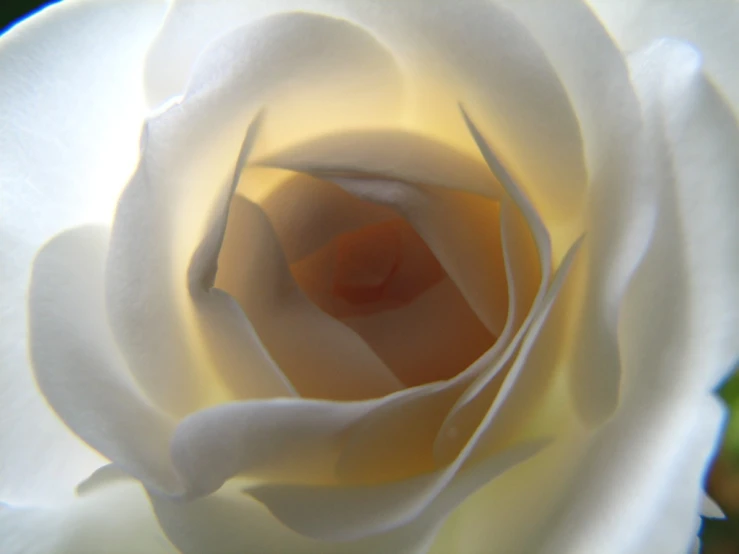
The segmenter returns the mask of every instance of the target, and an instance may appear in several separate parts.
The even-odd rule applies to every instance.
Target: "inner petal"
[[[389,282],[396,272],[403,256],[400,227],[402,223],[397,220],[366,227],[357,231],[343,234],[336,239],[336,262],[333,281],[332,292],[352,304],[360,304],[379,300],[384,296]]]
[[[342,191],[341,204],[337,203],[339,187],[314,179],[313,193],[305,205],[315,209],[318,216],[314,228],[337,230],[332,236],[323,233],[324,244],[318,248],[314,237],[302,226],[278,225],[281,243],[294,252],[307,252],[303,257],[291,260],[290,271],[296,283],[317,307],[355,331],[407,387],[451,378],[463,371],[495,343],[497,337],[487,329],[432,250],[410,222],[396,213],[390,218],[379,214],[369,217],[364,214],[387,209]],[[280,188],[261,202],[272,221],[286,220],[283,212],[296,202],[275,201],[272,196],[282,195]],[[497,226],[498,211],[494,202],[479,200],[492,206],[485,225]],[[300,238],[295,232],[305,234],[301,239],[314,243],[314,248],[299,248]],[[324,194],[327,203],[344,210],[328,209],[318,200]],[[495,257],[495,252],[481,251],[474,254],[481,257]],[[295,179],[285,183],[296,193]],[[344,219],[343,225],[333,225],[330,219]],[[358,225],[346,224],[349,219],[365,222]],[[303,182],[306,193],[310,183]]]
[[[429,248],[408,222],[397,217],[391,220],[365,226],[359,229],[338,234],[319,250],[292,264],[291,271],[297,283],[314,303],[327,313],[340,319],[355,316],[372,314],[399,308],[408,304],[445,277],[446,273]]]

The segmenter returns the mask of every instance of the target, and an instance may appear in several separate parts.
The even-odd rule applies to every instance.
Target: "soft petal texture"
[[[305,535],[332,540],[351,540],[390,530],[406,524],[423,513],[439,494],[452,482],[462,466],[472,456],[505,400],[503,393],[483,418],[478,427],[456,457],[443,469],[404,480],[379,485],[333,488],[314,486],[266,485],[250,489],[251,494],[264,503],[283,523]],[[518,368],[522,367],[541,327],[545,321],[577,250],[575,246],[566,257],[555,279],[555,284],[545,299],[517,360]],[[487,457],[487,463],[496,464],[500,473],[521,462],[537,452],[546,443],[543,438],[510,444]],[[515,371],[510,381],[515,381]]]
[[[180,482],[170,462],[168,445],[176,422],[152,404],[137,387],[120,355],[109,328],[104,307],[103,276],[109,231],[103,227],[88,226],[75,228],[58,235],[40,250],[34,262],[29,294],[29,344],[34,372],[41,392],[62,420],[82,439],[128,472],[150,485],[171,493],[182,493]]]
[[[184,415],[199,407],[228,400],[228,394],[218,390],[221,380],[215,371],[203,371],[227,343],[199,330],[209,325],[209,317],[220,316],[219,329],[231,325],[231,334],[249,325],[233,305],[217,293],[203,294],[189,290],[179,276],[186,272],[225,192],[233,183],[233,169],[246,128],[257,111],[269,104],[268,116],[260,131],[260,141],[268,143],[270,134],[277,137],[287,124],[286,114],[320,114],[328,122],[363,120],[365,113],[393,112],[402,100],[402,88],[394,59],[369,35],[345,21],[301,13],[287,13],[261,20],[227,35],[201,56],[185,99],[148,123],[142,146],[142,162],[137,173],[121,197],[111,240],[106,292],[115,335],[136,377],[151,397],[177,415]],[[274,387],[251,392],[253,397],[276,395]],[[281,253],[273,248],[270,260],[280,265]],[[300,106],[295,106],[296,91],[300,91]],[[278,378],[267,381],[280,386]]]
[[[490,334],[475,315],[452,281],[446,278],[423,293],[406,306],[370,315],[346,318],[344,322],[358,333],[392,370],[407,387],[452,378],[466,369],[495,343],[495,336]]]
[[[275,190],[261,197],[254,195],[257,184],[265,184],[270,180],[261,173],[262,168],[249,168],[242,181],[242,185],[238,192],[261,206],[273,227],[287,260],[290,264],[305,258],[327,244],[337,235],[357,230],[365,226],[382,223],[398,217],[394,211],[386,207],[360,200],[334,184],[302,174],[281,174],[273,177],[279,184],[275,186]]]
[[[299,554],[375,554],[379,552],[389,552],[401,554],[425,554],[440,524],[457,505],[473,491],[497,476],[505,463],[511,463],[515,456],[526,457],[539,449],[540,445],[525,445],[506,459],[494,457],[465,470],[430,504],[424,513],[407,524],[396,529],[360,540],[347,542],[324,542],[298,534],[284,526],[260,504],[242,490],[244,486],[239,480],[229,481],[221,490],[210,496],[187,504],[176,504],[160,498],[152,498],[153,505],[163,529],[170,539],[185,554],[200,554],[205,551],[215,554],[238,554],[256,552],[267,554],[280,554],[288,552]]]
[[[674,180],[676,217],[679,228],[674,234],[681,239],[685,283],[684,298],[689,302],[685,317],[691,321],[694,340],[682,347],[701,359],[707,370],[694,373],[697,383],[710,388],[717,387],[735,367],[739,350],[739,289],[736,285],[739,274],[739,220],[736,216],[736,208],[739,204],[739,163],[736,153],[739,148],[739,120],[701,71],[701,58],[694,49],[680,43],[665,40],[634,60],[635,74],[653,72],[664,79],[657,89],[662,102],[658,115],[669,160],[667,170]]]
[[[654,219],[656,201],[652,174],[638,169],[650,162],[639,137],[641,118],[623,57],[592,13],[579,0],[517,2],[513,0],[505,3],[530,28],[547,53],[572,101],[581,125],[590,180],[591,194],[585,224],[587,231],[585,246],[590,262],[581,302],[580,329],[572,359],[572,386],[576,402],[584,419],[592,423],[603,422],[615,409],[618,401],[621,375],[616,337],[616,310],[632,272],[647,244]]]
[[[249,126],[236,162],[230,186],[222,188],[220,195],[213,204],[211,219],[206,225],[204,235],[191,260],[187,275],[190,294],[193,298],[202,334],[211,347],[212,358],[229,389],[237,397],[252,398],[260,396],[270,397],[295,396],[296,392],[292,385],[269,355],[256,333],[251,321],[244,317],[236,301],[223,292],[213,287],[217,272],[219,252],[221,251],[226,231],[229,206],[260,129],[262,118],[260,113]]]
[[[687,0],[627,0],[616,2],[608,0],[587,0],[621,47],[628,51],[636,51],[648,45],[651,41],[665,37],[683,40],[694,45],[705,57],[705,68],[707,73],[728,101],[735,115],[739,113],[739,76],[735,70],[735,54],[739,48],[739,35],[735,32],[739,21],[739,4],[733,0],[713,0],[704,4]]]
[[[688,548],[697,529],[703,480],[708,461],[718,447],[724,411],[719,401],[709,395],[717,380],[730,370],[731,354],[736,352],[736,329],[725,324],[733,319],[739,306],[729,288],[722,292],[723,302],[716,302],[699,277],[703,270],[693,266],[699,250],[691,245],[692,234],[715,225],[720,206],[702,213],[696,200],[704,191],[713,195],[703,200],[713,202],[723,194],[733,194],[736,181],[735,161],[726,144],[736,132],[735,125],[722,125],[727,114],[701,74],[695,50],[683,44],[665,40],[631,58],[632,73],[649,126],[659,205],[651,242],[629,284],[618,317],[618,334],[623,373],[620,410],[596,437],[582,460],[564,511],[546,540],[544,552],[571,553],[599,551],[636,553],[657,551],[680,552]],[[734,263],[735,232],[730,240],[720,230],[712,247],[700,249],[705,264]],[[707,125],[724,140],[716,143],[705,133],[701,145],[692,142],[700,126]],[[687,187],[687,181],[696,174],[717,187],[706,190],[695,181]],[[697,148],[677,157],[684,140]],[[731,277],[734,268],[721,266],[716,275]],[[689,213],[683,200],[690,191],[692,200]],[[726,217],[721,224],[735,225],[735,218]],[[725,248],[719,256],[714,248]]]
[[[383,396],[402,389],[400,381],[356,333],[336,319],[323,312],[304,295],[295,282],[273,229],[263,210],[257,204],[237,195],[231,202],[228,233],[223,244],[215,285],[236,299],[280,368],[302,396],[340,400],[355,400]]]
[[[614,420],[593,443],[578,470],[576,482],[572,482],[572,492],[565,496],[561,517],[543,537],[541,552],[548,554],[583,554],[597,551],[606,554],[641,554],[645,552],[685,552],[696,536],[702,484],[707,467],[706,463],[715,453],[725,411],[719,401],[713,398],[699,399],[695,397],[673,401],[663,398],[658,400],[660,408],[649,410],[640,398],[641,407],[630,405],[631,411]]]
[[[364,402],[343,403],[300,399],[276,399],[226,404],[200,411],[188,417],[179,425],[172,444],[173,461],[196,494],[205,495],[214,492],[227,480],[239,474],[252,479],[275,479],[279,482],[310,483],[333,482],[333,468],[348,427],[370,411],[385,403],[386,399]]]
[[[334,182],[357,197],[391,207],[410,222],[428,245],[477,315],[495,335],[502,333],[508,310],[505,278],[497,229],[488,200],[475,197],[470,192],[497,199],[512,194],[516,205],[529,204],[524,194],[511,187],[503,188],[479,162],[448,149],[444,152],[438,143],[407,132],[377,132],[371,133],[350,133],[327,137],[278,152],[257,161],[265,165],[304,172]],[[526,209],[535,231],[537,243],[544,253],[539,263],[548,269],[550,263],[543,259],[548,257],[549,242],[546,230],[530,205]],[[360,177],[369,174],[374,178]]]
[[[0,214],[3,246],[0,252],[2,330],[0,334],[0,402],[4,407],[0,422],[0,451],[3,457],[0,472],[0,500],[22,503],[37,502],[70,495],[76,484],[105,461],[70,432],[49,409],[34,384],[26,349],[26,293],[33,256],[41,245],[64,228],[88,222],[109,223],[119,194],[138,159],[138,136],[146,111],[141,83],[143,56],[165,12],[164,2],[138,1],[112,4],[70,1],[55,5],[19,25],[0,39],[0,73],[4,76],[0,99],[3,108],[0,138]]]
[[[459,142],[474,150],[452,103],[462,100],[483,114],[485,128],[496,133],[491,139],[547,217],[558,221],[565,220],[579,211],[586,180],[578,125],[560,82],[542,51],[525,28],[505,10],[485,0],[467,2],[463,9],[456,3],[422,0],[395,3],[392,10],[381,9],[372,1],[345,2],[329,0],[288,0],[271,2],[222,0],[205,4],[190,0],[182,0],[174,3],[168,15],[167,23],[152,49],[147,68],[147,84],[153,105],[182,92],[191,66],[202,48],[221,33],[279,10],[299,9],[343,17],[368,29],[397,56],[399,62],[412,75],[409,105],[414,110],[408,117],[408,124],[450,142]]]
[[[168,541],[158,524],[146,495],[140,484],[131,481],[108,486],[103,490],[78,498],[71,498],[64,502],[47,507],[14,508],[0,505],[0,550],[5,554],[178,554],[178,550]]]

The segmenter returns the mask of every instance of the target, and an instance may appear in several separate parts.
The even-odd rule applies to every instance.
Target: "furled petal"
[[[138,158],[138,135],[146,112],[142,83],[143,58],[164,14],[165,2],[139,1],[110,4],[72,1],[57,4],[14,27],[0,38],[0,104],[2,108],[2,130],[0,137],[0,308],[2,324],[0,331],[0,403],[5,407],[0,420],[0,451],[3,455],[0,476],[0,500],[15,502],[39,502],[71,494],[75,485],[105,461],[70,433],[44,402],[35,384],[28,359],[26,305],[26,294],[32,261],[39,247],[65,228],[90,222],[109,223],[118,197]]]
[[[708,74],[727,100],[736,117],[739,112],[739,76],[735,70],[735,54],[739,47],[739,37],[735,31],[739,16],[739,5],[731,0],[707,3],[683,2],[676,3],[669,0],[625,0],[619,3],[606,0],[586,0],[624,50],[635,51],[644,47],[654,40],[667,37],[686,41],[694,45],[705,57],[705,67]]]
[[[438,460],[448,462],[456,455],[478,427],[479,422],[498,393],[496,388],[501,379],[496,379],[515,354],[534,319],[542,309],[550,282],[549,270],[552,265],[552,251],[550,237],[538,214],[526,196],[464,110],[463,117],[484,159],[510,198],[502,207],[502,237],[510,286],[512,290],[512,304],[506,331],[513,334],[510,341],[502,342],[480,358],[474,365],[481,365],[481,370],[476,373],[475,380],[458,400],[446,418],[434,448]],[[538,257],[539,271],[531,269],[529,260],[535,250]],[[566,274],[561,265],[557,270],[562,274]],[[557,286],[550,296],[557,294]]]
[[[95,493],[46,507],[35,507],[19,508],[0,505],[0,551],[6,554],[176,554],[178,551],[168,540],[159,526],[143,489],[138,483],[128,481],[109,486]]]
[[[344,129],[337,133],[321,136],[313,140],[296,144],[267,154],[254,160],[254,164],[291,170],[313,175],[330,177],[355,174],[380,175],[387,180],[443,187],[478,194],[484,197],[498,199],[503,191],[482,160],[459,149],[454,144],[446,143],[424,135],[399,129],[372,129],[357,131],[348,131]]]
[[[506,263],[509,278],[513,305],[498,344],[468,369],[475,373],[466,372],[437,392],[412,399],[399,395],[396,402],[382,410],[370,413],[365,420],[352,429],[348,449],[340,460],[339,472],[349,479],[382,480],[382,475],[407,476],[410,467],[431,469],[434,463],[430,449],[438,428],[434,423],[438,418],[424,419],[425,425],[392,426],[393,441],[375,440],[386,432],[389,419],[384,413],[445,414],[458,396],[456,385],[481,372],[489,374],[487,366],[508,346],[509,334],[518,331],[518,341],[508,349],[506,359],[512,355],[526,330],[517,327],[537,313],[548,285],[547,269],[543,278],[534,266],[551,267],[549,237],[540,219],[528,200],[485,143],[472,123],[468,122],[494,171],[504,184],[504,188],[494,182],[491,188],[496,194],[513,197],[504,203],[505,240],[508,256]],[[355,195],[393,207],[405,215],[425,237],[449,272],[461,280],[463,290],[478,292],[490,284],[490,279],[479,281],[480,275],[487,275],[482,257],[470,254],[466,257],[472,221],[465,221],[470,230],[466,235],[446,224],[448,214],[442,208],[464,206],[457,192],[411,184],[435,178],[425,175],[429,165],[420,162],[439,158],[420,155],[434,145],[407,134],[384,133],[385,141],[379,141],[373,136],[365,137],[363,143],[368,147],[346,150],[353,162],[336,165],[332,160],[343,160],[346,144],[360,142],[359,136],[354,140],[323,139],[274,155],[267,163],[296,170],[317,171],[318,175],[337,182]],[[380,179],[370,180],[350,176],[382,171],[385,167],[376,153],[388,142],[396,145],[387,151],[394,161],[390,166],[391,177],[402,181]],[[489,405],[489,399],[483,398],[486,403],[474,421],[469,420],[464,433],[457,433],[456,449],[443,457],[446,463],[452,461],[479,423]],[[368,470],[367,456],[381,461],[378,472]],[[485,224],[481,218],[477,233],[485,235]],[[476,288],[464,285],[470,275]],[[369,455],[364,443],[376,445]],[[464,220],[466,212],[459,208],[459,216]],[[459,164],[462,169],[475,166],[471,164]],[[427,220],[436,214],[432,221],[437,225],[429,225]],[[484,251],[490,252],[493,246],[487,245]],[[440,234],[438,224],[447,232]],[[449,426],[454,427],[458,421],[451,421]],[[500,370],[501,362],[494,365]]]
[[[501,249],[491,201],[456,190],[456,186],[493,198],[504,192],[479,164],[435,142],[408,133],[386,132],[338,134],[275,153],[259,163],[306,173],[335,183],[359,198],[391,207],[406,219],[424,240],[461,292],[478,317],[494,335],[499,335],[505,323],[508,310],[505,279]],[[368,179],[361,175],[374,175]]]
[[[450,3],[443,0],[414,0],[395,4],[392,10],[379,10],[374,2],[366,0],[347,2],[330,0],[222,1],[215,4],[204,4],[190,0],[181,0],[174,3],[168,15],[167,23],[152,49],[147,69],[150,98],[154,104],[181,93],[194,60],[205,45],[221,33],[267,14],[282,10],[299,9],[345,18],[367,29],[393,52],[409,75],[409,105],[412,109],[405,120],[427,134],[473,148],[452,104],[461,99],[476,110],[502,156],[548,218],[562,222],[579,212],[586,184],[581,139],[577,121],[564,91],[545,54],[524,26],[506,10],[487,0],[472,0]]]
[[[564,497],[560,516],[549,531],[543,535],[540,551],[547,554],[585,554],[596,550],[605,554],[640,554],[644,552],[687,552],[695,539],[703,480],[708,462],[715,452],[725,410],[715,398],[650,399],[654,406],[649,409],[642,398],[638,407],[629,403],[624,406],[623,416],[615,419],[593,444],[579,469],[570,494]]]
[[[580,347],[574,355],[572,386],[576,402],[583,417],[590,422],[602,421],[612,413],[618,400],[621,375],[615,334],[616,310],[632,272],[648,242],[654,214],[654,176],[640,169],[650,164],[650,156],[640,138],[641,117],[623,56],[596,18],[579,0],[517,2],[513,0],[501,0],[529,27],[550,58],[572,102],[581,126],[590,181],[589,215],[584,223],[587,234],[585,247],[589,261],[589,283],[583,284]],[[575,228],[576,235],[584,230]]]
[[[295,389],[272,359],[259,338],[250,320],[246,318],[237,302],[223,291],[213,287],[218,269],[218,260],[225,236],[230,203],[256,139],[262,119],[260,113],[249,126],[236,162],[230,185],[222,188],[212,207],[211,218],[206,224],[204,234],[192,257],[187,274],[189,292],[192,297],[201,333],[209,346],[212,359],[230,390],[237,397],[245,398],[295,396]]]
[[[663,77],[662,81],[647,84],[657,87],[661,102],[652,108],[660,112],[654,115],[661,123],[669,159],[666,171],[674,180],[676,206],[679,229],[674,235],[680,238],[687,289],[678,294],[691,303],[686,315],[693,322],[692,347],[699,353],[706,372],[695,372],[695,378],[711,388],[717,386],[727,377],[739,358],[739,289],[736,285],[739,278],[739,220],[736,216],[736,208],[739,204],[739,162],[736,153],[739,148],[739,120],[701,71],[701,58],[690,46],[672,41],[664,41],[633,60],[634,74],[653,72]]]
[[[514,13],[530,31],[550,59],[577,115],[583,137],[583,148],[589,175],[590,188],[602,187],[601,183],[617,166],[624,147],[621,143],[638,129],[640,122],[637,102],[630,82],[624,54],[620,51],[600,22],[581,0],[560,0],[554,3],[543,0],[531,0],[524,2],[516,0],[496,0]],[[582,229],[575,229],[575,236],[580,233]]]
[[[334,184],[302,174],[275,172],[280,174],[273,177],[276,182],[272,191],[262,196],[251,195],[256,186],[268,180],[260,168],[249,168],[239,192],[260,205],[273,227],[288,262],[293,263],[306,257],[318,250],[340,234],[357,230],[360,228],[399,218],[392,209],[360,200]],[[252,176],[258,170],[259,174]]]
[[[317,121],[329,125],[345,119],[350,122],[394,112],[402,99],[402,88],[394,60],[371,36],[345,21],[302,13],[288,13],[261,20],[225,36],[200,57],[185,99],[148,123],[142,146],[143,160],[134,179],[121,197],[111,240],[106,289],[112,328],[135,377],[155,400],[171,412],[182,416],[202,406],[228,400],[232,391],[220,389],[219,364],[228,361],[225,380],[237,384],[239,393],[255,397],[290,395],[290,391],[265,353],[253,357],[261,377],[238,384],[237,372],[253,370],[239,364],[239,343],[233,338],[244,331],[254,344],[256,337],[235,304],[219,293],[205,293],[210,283],[189,287],[185,279],[204,234],[218,238],[213,221],[222,221],[224,190],[232,190],[234,169],[245,130],[257,111],[269,102],[269,114],[259,133],[260,142],[269,143],[291,126],[305,130],[294,118],[311,116],[315,124],[309,131],[319,133],[326,131]],[[271,257],[258,263],[284,264],[278,247],[261,251]],[[202,333],[216,321],[219,332]],[[334,357],[346,365],[350,358]],[[208,244],[212,255],[217,241]],[[263,218],[254,219],[253,225],[264,223]]]
[[[392,482],[436,470],[437,466],[433,453],[434,441],[447,413],[463,391],[467,383],[460,379],[450,382],[443,382],[415,388],[412,394],[397,395],[357,420],[347,429],[345,442],[336,464],[337,477],[345,484],[350,486]]]
[[[490,334],[473,312],[450,278],[446,278],[425,292],[406,306],[373,314],[346,318],[342,321],[359,334],[407,387],[452,378],[467,368],[495,343],[496,336]]]
[[[736,140],[737,127],[726,108],[705,81],[694,49],[674,41],[662,41],[631,58],[632,71],[651,132],[653,161],[657,164],[658,212],[649,246],[631,279],[618,312],[618,334],[623,372],[620,407],[617,414],[595,438],[578,468],[571,495],[563,500],[562,514],[544,540],[544,552],[583,553],[597,549],[604,552],[685,552],[693,545],[702,499],[702,480],[719,442],[724,409],[711,392],[717,381],[728,372],[738,350],[735,327],[726,323],[735,320],[739,304],[731,288],[719,288],[737,280],[732,252],[736,250],[736,231],[729,231],[737,222],[722,205],[734,193],[737,171],[731,146]],[[715,244],[693,243],[702,233],[715,228]]]
[[[196,495],[204,495],[212,493],[233,476],[240,474],[252,479],[277,477],[283,482],[309,483],[314,482],[332,482],[334,477],[332,472],[346,429],[361,417],[386,401],[381,399],[364,402],[343,403],[300,399],[275,399],[271,400],[257,400],[226,404],[202,410],[188,417],[179,425],[172,444],[172,456],[175,464]]]
[[[510,455],[507,460],[496,457],[465,470],[440,494],[423,514],[406,525],[391,531],[355,541],[343,542],[326,542],[301,535],[284,526],[260,504],[249,495],[242,492],[244,485],[237,480],[230,481],[219,491],[208,497],[185,504],[173,503],[161,498],[152,498],[153,505],[162,527],[172,542],[185,554],[200,554],[207,551],[216,554],[241,554],[245,552],[257,552],[265,554],[281,554],[285,552],[300,554],[375,554],[380,552],[412,554],[426,554],[440,524],[456,506],[473,491],[493,479],[499,474],[504,463],[514,461]],[[524,457],[537,451],[539,444],[520,448],[514,455]]]
[[[336,319],[323,312],[304,295],[293,278],[273,229],[263,210],[256,204],[240,196],[235,196],[232,201],[226,238],[223,244],[215,285],[236,299],[273,358],[298,392],[305,397],[351,400],[379,397],[400,390],[403,384],[355,332]]]
[[[362,487],[339,487],[335,488],[281,485],[257,487],[246,491],[266,505],[272,514],[296,531],[311,537],[345,541],[354,540],[395,529],[412,521],[429,509],[434,499],[448,487],[459,464],[451,468],[393,483]],[[484,464],[488,469],[486,477],[490,480],[534,455],[546,444],[532,441],[516,445],[501,453],[488,457]],[[487,481],[475,482],[480,487]]]
[[[401,526],[421,515],[455,477],[464,463],[470,459],[493,422],[506,396],[504,390],[457,456],[443,469],[400,481],[366,486],[362,485],[336,488],[320,486],[264,485],[248,491],[266,505],[275,516],[291,528],[303,534],[317,538],[336,540],[354,540]],[[552,287],[532,325],[532,331],[527,335],[517,360],[517,366],[508,377],[507,389],[512,387],[541,328],[546,319],[577,250],[575,245],[566,257],[555,279],[556,286]],[[511,444],[488,457],[488,463],[497,465],[500,473],[532,456],[543,446],[545,438]]]
[[[74,229],[59,235],[42,248],[34,262],[29,295],[29,344],[34,372],[41,392],[62,420],[80,437],[123,469],[157,489],[172,493],[182,492],[179,480],[170,462],[168,445],[176,422],[155,407],[138,388],[128,372],[110,332],[104,307],[103,271],[109,234],[106,228],[89,226]]]

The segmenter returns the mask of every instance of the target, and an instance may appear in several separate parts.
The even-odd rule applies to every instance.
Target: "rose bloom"
[[[724,409],[714,394],[739,354],[739,131],[735,110],[739,105],[739,5],[733,2],[452,0],[219,0],[131,1],[67,0],[11,28],[0,40],[1,195],[0,542],[1,553],[372,554],[672,554],[697,552],[700,515],[720,515],[701,485],[720,438]]]

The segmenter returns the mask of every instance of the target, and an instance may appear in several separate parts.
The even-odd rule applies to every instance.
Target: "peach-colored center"
[[[386,287],[402,260],[403,255],[400,231],[396,222],[388,222],[366,227],[360,230],[343,234],[336,238],[336,260],[333,277],[332,293],[354,304],[360,304],[381,300],[384,294]]]
[[[347,317],[398,308],[411,302],[422,293],[444,278],[445,272],[433,253],[408,222],[402,219],[392,219],[338,235],[318,251],[291,265],[291,270],[296,280],[309,297],[323,310],[336,317]]]
[[[442,278],[444,274],[442,267],[426,244],[406,221],[398,219],[367,226],[359,230],[342,234],[335,239],[335,257],[331,293],[355,305],[381,301],[397,306],[408,303]]]

